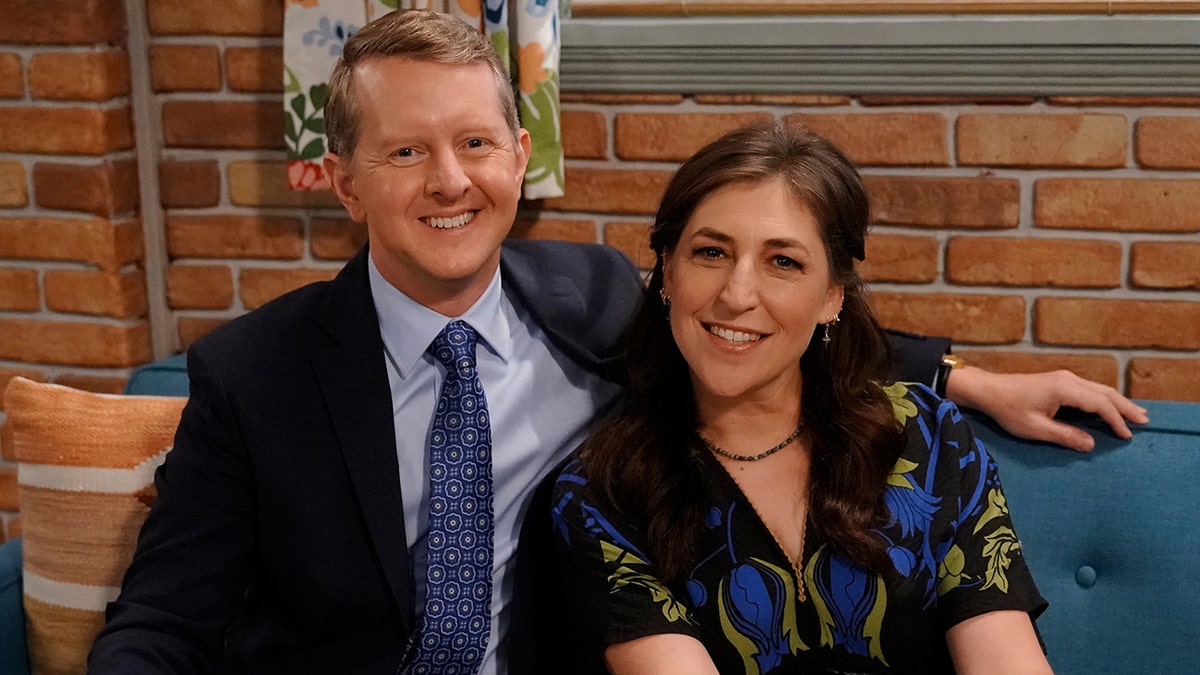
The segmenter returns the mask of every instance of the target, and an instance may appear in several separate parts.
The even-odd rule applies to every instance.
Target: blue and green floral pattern
[[[702,454],[710,506],[695,568],[678,588],[668,587],[655,576],[653,562],[641,551],[636,524],[620,522],[598,508],[588,495],[587,478],[579,462],[571,462],[558,477],[553,513],[571,604],[569,616],[579,617],[581,634],[594,636],[593,648],[656,633],[683,633],[703,641],[722,673],[844,672],[953,672],[943,636],[949,627],[965,619],[993,610],[1018,609],[1037,615],[1046,606],[1025,566],[993,460],[954,407],[922,385],[897,384],[887,388],[896,418],[904,426],[909,444],[886,481],[883,498],[891,518],[878,532],[900,577],[889,582],[856,566],[808,529],[802,570],[806,599],[799,600],[791,564],[739,489],[712,457]]]

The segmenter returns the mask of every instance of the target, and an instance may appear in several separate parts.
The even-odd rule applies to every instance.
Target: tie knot
[[[475,354],[477,337],[473,327],[460,320],[456,320],[447,324],[431,343],[427,351],[450,371],[468,372],[475,367]]]

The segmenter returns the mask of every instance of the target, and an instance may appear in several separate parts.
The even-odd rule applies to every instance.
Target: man
[[[618,393],[613,371],[619,337],[641,294],[640,276],[628,260],[607,248],[550,242],[503,242],[514,220],[529,146],[528,133],[519,128],[508,78],[486,39],[454,17],[426,12],[397,12],[371,23],[348,40],[333,77],[325,116],[331,151],[324,162],[335,191],[353,219],[367,224],[368,244],[333,281],[301,288],[197,340],[188,355],[191,394],[171,453],[155,477],[159,497],[144,526],[135,556],[88,662],[91,672],[457,672],[506,673],[559,672],[552,585],[532,563],[551,555],[541,526],[549,504],[534,505],[534,488],[584,438],[592,420],[610,406]],[[462,449],[483,459],[479,465],[446,460]],[[483,424],[460,434],[453,425],[465,417]],[[464,560],[486,563],[483,584]],[[481,498],[448,507],[464,490]],[[479,532],[460,527],[485,512]],[[442,360],[465,341],[476,347]]]

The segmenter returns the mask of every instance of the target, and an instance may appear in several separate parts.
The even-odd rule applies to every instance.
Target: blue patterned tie
[[[476,333],[468,324],[457,320],[448,324],[427,349],[447,370],[438,401],[430,440],[430,501],[425,609],[416,654],[409,671],[414,674],[474,674],[481,664],[490,633],[493,548],[493,506],[490,422],[484,393],[475,365]]]

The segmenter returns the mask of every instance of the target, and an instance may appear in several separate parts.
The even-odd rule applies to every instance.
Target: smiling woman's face
[[[701,402],[764,400],[777,395],[799,395],[801,381],[800,358],[807,348],[817,324],[831,321],[841,309],[843,287],[832,281],[827,256],[816,219],[805,205],[796,200],[781,181],[730,184],[706,196],[693,212],[675,248],[664,256],[664,288],[671,300],[670,317],[671,331],[689,367],[695,391]]]

